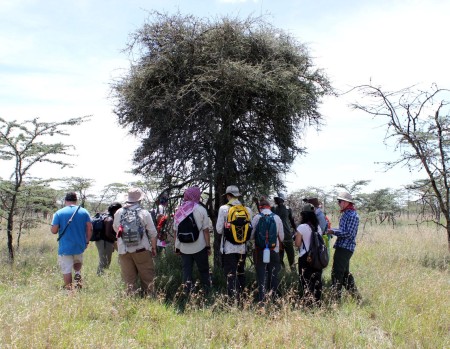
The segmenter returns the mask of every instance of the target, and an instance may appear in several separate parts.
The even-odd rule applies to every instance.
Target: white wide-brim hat
[[[354,203],[352,196],[352,195],[346,192],[342,192],[338,194],[337,199],[340,200],[346,201],[352,203]]]

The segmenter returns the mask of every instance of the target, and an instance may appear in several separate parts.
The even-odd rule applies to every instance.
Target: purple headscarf
[[[175,214],[174,218],[177,225],[185,218],[192,213],[195,207],[200,200],[201,192],[199,187],[189,187],[184,193],[184,201],[182,205],[178,208]]]

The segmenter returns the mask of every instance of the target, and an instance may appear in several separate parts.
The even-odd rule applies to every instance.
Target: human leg
[[[147,251],[137,252],[133,253],[134,262],[136,266],[137,272],[141,282],[142,290],[144,295],[151,294],[151,296],[154,292],[154,284],[155,272],[153,259],[150,252],[146,250]]]
[[[280,263],[282,268],[285,268],[284,259],[285,251],[283,247],[282,249],[280,249],[279,253]]]
[[[279,273],[281,269],[280,257],[278,252],[272,251],[271,250],[270,257],[270,262],[268,266],[268,283],[267,288],[271,293],[273,299],[277,296],[279,283]]]
[[[200,276],[202,285],[205,290],[206,293],[209,293],[211,286],[210,280],[209,269],[208,253],[205,247],[204,249],[194,254],[193,257],[197,266]]]
[[[242,293],[245,287],[246,280],[245,275],[245,270],[246,254],[239,254],[237,264],[237,286],[236,290],[239,297]]]
[[[113,254],[114,248],[114,244],[106,241],[104,240],[100,240],[95,242],[96,247],[98,251],[99,257],[99,262],[97,270],[97,275],[99,275],[103,274],[104,269],[108,268],[111,262],[112,252]]]
[[[234,299],[237,296],[238,284],[237,285],[238,280],[237,276],[238,254],[234,253],[230,254],[223,254],[223,268],[226,279],[227,287],[227,296]]]
[[[284,247],[285,255],[286,253],[288,261],[291,271],[295,271],[294,265],[295,263],[295,252],[294,247],[293,240],[290,240],[286,241],[286,239],[283,243]],[[280,260],[282,258],[280,253]]]
[[[190,292],[192,288],[192,282],[193,264],[194,260],[193,255],[189,254],[183,254],[182,252],[181,256],[182,262],[182,280],[184,293],[186,294],[190,293]]]
[[[134,294],[136,291],[136,283],[138,274],[136,266],[131,253],[119,254],[119,263],[121,271],[122,280],[123,280],[126,286],[127,292],[129,294]]]
[[[256,275],[258,286],[258,299],[260,302],[264,300],[267,287],[267,276],[266,278],[267,265],[269,264],[263,263],[263,254],[261,250],[261,253],[257,253],[255,260],[255,267]]]
[[[344,281],[349,272],[349,262],[353,252],[349,250],[341,248],[336,248],[334,253],[332,271],[331,270],[332,282],[332,290],[334,298],[339,301],[341,299],[342,289],[343,284],[344,286]]]

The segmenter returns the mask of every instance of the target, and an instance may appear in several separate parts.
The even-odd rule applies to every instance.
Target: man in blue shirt
[[[328,234],[332,234],[336,236],[337,240],[334,245],[335,250],[331,274],[332,278],[332,286],[334,295],[339,302],[343,285],[348,290],[353,297],[360,301],[361,297],[356,287],[353,275],[349,271],[350,260],[355,249],[356,243],[356,236],[358,231],[359,221],[359,217],[354,206],[354,202],[352,196],[346,192],[341,192],[337,198],[342,215],[339,224],[339,228],[335,228],[328,230]]]
[[[59,210],[54,214],[52,222],[51,231],[54,234],[58,234],[59,247],[58,250],[58,260],[63,276],[65,289],[72,289],[72,268],[75,273],[74,279],[76,283],[75,288],[81,288],[81,270],[83,259],[83,253],[89,243],[92,232],[92,226],[90,216],[87,210],[77,205],[77,195],[73,192],[68,192],[65,197],[65,207]]]

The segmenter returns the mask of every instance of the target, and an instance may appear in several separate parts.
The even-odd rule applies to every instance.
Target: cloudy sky
[[[131,168],[130,160],[138,142],[117,126],[110,96],[110,85],[113,79],[124,73],[129,65],[128,58],[123,52],[129,35],[143,24],[152,10],[214,18],[226,15],[244,17],[251,15],[262,15],[276,26],[288,32],[307,45],[316,65],[325,70],[337,92],[343,92],[354,86],[371,82],[388,90],[396,90],[416,84],[428,89],[435,82],[441,87],[450,88],[448,30],[450,19],[450,1],[388,0],[371,1],[367,0],[184,0],[76,0],[0,0],[0,117],[9,120],[25,120],[37,117],[44,121],[57,121],[92,114],[91,121],[71,131],[71,136],[63,140],[76,147],[73,169],[61,171],[57,168],[35,168],[31,174],[38,177],[61,176],[76,176],[95,179],[97,189],[113,182],[125,183],[136,179],[126,172]],[[385,131],[382,120],[375,120],[347,106],[359,96],[345,95],[325,99],[321,107],[325,120],[325,125],[320,132],[310,129],[302,143],[308,150],[308,154],[296,160],[291,173],[286,175],[286,183],[289,191],[310,186],[332,189],[334,184],[351,182],[362,179],[371,180],[368,191],[388,187],[398,188],[421,176],[401,168],[385,173],[377,162],[396,159],[393,147],[383,143]],[[11,173],[11,167],[3,161],[0,165],[0,177],[7,178]]]

